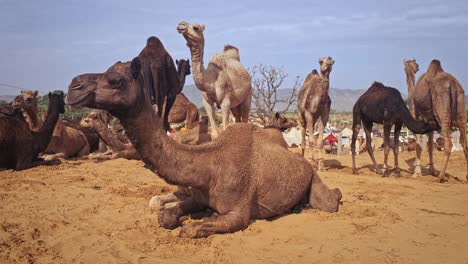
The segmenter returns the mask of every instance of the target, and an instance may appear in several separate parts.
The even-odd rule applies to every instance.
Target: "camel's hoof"
[[[175,207],[169,203],[162,207],[158,214],[158,222],[160,226],[166,229],[174,229],[178,227],[181,223],[179,220],[180,216],[178,208]]]
[[[394,173],[395,177],[401,177],[400,171],[398,170],[397,169]]]
[[[436,181],[440,183],[446,183],[448,180],[445,176],[441,177],[439,176]]]
[[[179,233],[179,237],[182,238],[195,238],[200,237],[200,236],[199,232],[201,228],[203,223],[201,222],[194,222],[196,223],[191,223],[182,227]]]
[[[358,173],[357,169],[353,169],[352,172],[352,174],[357,175],[358,175]]]
[[[422,176],[421,173],[415,173],[410,177],[415,178],[417,178]]]

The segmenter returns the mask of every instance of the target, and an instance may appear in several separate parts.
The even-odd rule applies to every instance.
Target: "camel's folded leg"
[[[185,215],[201,211],[205,208],[201,205],[193,196],[179,202],[169,203],[162,207],[161,208],[158,214],[158,221],[161,227],[171,229],[178,227],[181,223],[180,218]]]
[[[231,212],[226,214],[211,218],[202,222],[197,222],[191,223],[183,227],[182,228],[179,234],[179,237],[188,238],[199,238],[206,237],[213,234],[220,233],[232,233],[244,229],[248,226],[250,218],[248,212],[239,213]]]

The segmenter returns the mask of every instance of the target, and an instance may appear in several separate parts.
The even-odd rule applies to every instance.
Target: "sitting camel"
[[[88,155],[90,151],[90,148],[86,137],[80,130],[69,127],[64,124],[62,120],[59,120],[56,125],[53,134],[52,138],[49,144],[43,153],[44,160],[53,160],[61,158],[65,158],[66,159],[76,157],[83,157]]]
[[[80,123],[82,127],[87,127],[93,129],[98,133],[100,137],[105,143],[112,151],[112,155],[108,158],[114,159],[118,158],[135,159],[141,159],[131,143],[124,144],[109,130],[103,121],[100,117],[101,115],[96,111],[92,111],[83,117]]]
[[[51,140],[54,129],[60,114],[65,112],[64,106],[63,93],[49,93],[49,104],[46,117],[44,123],[39,130],[35,131],[31,130],[28,124],[24,118],[20,109],[14,109],[11,104],[7,104],[0,107],[0,167],[18,170],[22,170],[36,166],[50,164],[49,162],[38,159],[38,154],[44,151]]]
[[[394,133],[394,140],[393,149],[395,166],[394,171],[397,176],[400,172],[398,163],[399,141],[399,136],[403,123],[413,132],[420,134],[426,133],[432,131],[436,128],[436,124],[430,124],[413,119],[399,91],[394,88],[384,86],[382,83],[374,82],[370,88],[362,95],[358,99],[353,108],[353,132],[351,144],[351,148],[353,165],[353,173],[357,174],[355,159],[355,154],[356,140],[362,124],[366,135],[366,148],[371,158],[376,172],[388,177],[387,165],[387,161],[390,148],[390,135],[391,127],[395,124]],[[379,168],[374,157],[373,151],[371,134],[373,123],[383,124],[384,130],[384,170],[382,173]]]
[[[251,78],[248,72],[240,63],[239,50],[235,47],[229,45],[225,46],[223,52],[218,55],[214,55],[205,70],[203,63],[204,43],[204,37],[203,33],[205,26],[201,26],[197,23],[191,24],[184,22],[180,22],[177,28],[178,32],[183,35],[186,40],[191,53],[192,59],[193,78],[197,87],[202,93],[204,106],[210,121],[211,127],[211,134],[213,138],[218,138],[218,133],[216,127],[214,111],[214,105],[221,109],[223,121],[223,131],[228,126],[230,110],[234,116],[237,122],[247,122],[250,110],[252,93],[251,82]]]
[[[293,153],[278,145],[265,140],[265,130],[248,123],[241,123],[231,126],[212,142],[195,146],[180,144],[171,139],[161,125],[161,118],[154,113],[151,105],[149,88],[142,83],[141,63],[136,57],[132,62],[116,63],[94,80],[86,74],[75,77],[69,86],[67,102],[74,107],[100,108],[108,111],[119,119],[124,127],[130,140],[138,151],[147,168],[169,183],[191,189],[191,196],[183,201],[161,208],[158,217],[161,226],[173,228],[180,225],[180,217],[209,208],[216,213],[212,217],[201,222],[195,222],[184,225],[180,232],[179,236],[193,238],[204,237],[217,233],[227,233],[245,229],[253,219],[264,219],[280,215],[301,204],[308,203],[314,208],[329,212],[337,212],[342,195],[339,189],[329,189],[321,180],[308,161],[301,156]]]
[[[187,129],[191,129],[195,127],[196,123],[199,119],[198,107],[190,101],[183,93],[179,93],[176,97],[173,107],[172,107],[168,117],[168,123],[180,123],[185,121],[185,126]],[[182,89],[185,83],[186,76],[191,74],[190,69],[190,65],[189,60],[176,60],[178,74],[179,76],[179,83]]]
[[[21,109],[23,116],[28,124],[31,130],[36,131],[42,126],[43,121],[39,118],[38,113],[38,100],[37,102],[38,91],[25,90],[21,90],[20,95],[16,96],[12,102],[12,106],[16,109]]]

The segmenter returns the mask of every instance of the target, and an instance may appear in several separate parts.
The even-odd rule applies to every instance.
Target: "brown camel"
[[[0,107],[0,167],[18,170],[22,170],[36,166],[49,164],[51,163],[38,159],[38,154],[44,151],[51,140],[55,125],[59,117],[59,114],[64,113],[64,108],[63,93],[49,94],[49,104],[46,118],[43,125],[38,131],[32,131],[23,116],[21,110],[17,109],[13,109],[12,105],[8,104]]]
[[[61,158],[65,158],[66,159],[74,157],[82,157],[88,155],[90,151],[89,145],[85,135],[79,130],[71,127],[66,126],[60,119],[56,125],[53,134],[52,138],[49,144],[42,154],[46,154],[43,156],[44,160],[53,160]]]
[[[199,114],[196,105],[189,101],[189,100],[183,93],[177,94],[177,96],[174,104],[169,114],[168,121],[170,123],[180,123],[185,121],[185,126],[187,129],[191,129],[195,127],[196,123],[199,119]],[[179,78],[179,82],[182,88],[185,83],[185,77],[190,74],[190,65],[189,60],[175,60],[178,67]]]
[[[138,56],[142,65],[144,81],[146,86],[151,88],[150,92],[153,104],[157,104],[158,114],[160,117],[164,112],[163,119],[164,129],[169,130],[168,116],[173,105],[176,99],[176,95],[180,93],[183,87],[180,86],[177,72],[172,58],[168,52],[167,52],[162,43],[157,37],[152,36],[147,39],[147,44]]]
[[[86,127],[93,129],[98,133],[100,137],[105,143],[112,151],[112,155],[108,158],[114,159],[118,158],[135,159],[141,159],[131,143],[124,144],[111,132],[100,117],[100,113],[96,111],[91,111],[80,122],[81,126]]]
[[[321,76],[314,70],[307,76],[298,94],[298,106],[299,118],[302,128],[302,142],[301,146],[302,150],[302,155],[304,155],[306,143],[305,137],[307,128],[309,131],[309,147],[311,150],[311,158],[314,162],[314,154],[316,147],[314,140],[314,132],[315,125],[320,118],[318,125],[318,132],[319,132],[317,144],[319,148],[318,169],[323,170],[324,169],[323,160],[323,130],[328,121],[331,103],[331,100],[328,94],[329,88],[329,76],[331,72],[334,61],[330,56],[325,58],[320,58],[319,61]]]
[[[460,83],[450,74],[444,71],[439,60],[433,60],[430,64],[426,72],[420,76],[414,87],[414,74],[417,72],[412,68],[408,67],[405,61],[405,72],[407,73],[408,87],[410,91],[410,106],[413,104],[415,117],[419,120],[430,123],[437,123],[438,129],[441,129],[441,134],[444,139],[444,151],[445,155],[442,168],[438,176],[438,180],[442,182],[446,181],[445,173],[452,148],[451,136],[451,128],[455,127],[459,129],[467,166],[467,173],[466,178],[468,182],[468,149],[466,133],[466,116],[464,90]],[[429,165],[429,172],[434,175],[435,171],[433,165],[433,133],[429,133],[428,148],[430,162]],[[421,140],[420,136],[417,141],[418,145],[416,149],[416,166],[414,176],[421,175],[420,161],[421,155]]]
[[[204,37],[203,32],[206,28],[196,23],[192,24],[185,22],[180,22],[177,28],[178,32],[183,35],[186,40],[191,53],[192,59],[193,78],[197,87],[202,93],[204,106],[210,121],[212,138],[218,138],[218,133],[216,127],[214,111],[214,104],[221,109],[223,121],[223,131],[228,126],[230,110],[234,116],[237,122],[247,122],[250,110],[252,93],[251,82],[251,78],[248,72],[240,62],[239,51],[237,48],[230,45],[225,46],[222,53],[212,57],[206,69],[205,70],[203,61],[204,45]]]
[[[394,171],[396,175],[399,175],[398,154],[399,136],[403,123],[414,133],[426,133],[435,129],[435,125],[431,125],[427,123],[413,119],[399,91],[394,88],[384,86],[382,83],[374,82],[370,88],[362,95],[358,99],[353,108],[353,132],[351,146],[353,165],[353,173],[357,175],[357,170],[355,160],[356,148],[356,140],[362,123],[366,136],[366,148],[372,160],[375,170],[378,174],[382,174],[376,162],[373,152],[371,134],[373,123],[383,124],[384,130],[384,170],[383,175],[388,176],[389,172],[387,164],[388,155],[390,150],[390,135],[391,127],[395,124],[394,133],[394,142],[393,147],[395,167]]]
[[[130,139],[148,168],[169,183],[192,189],[192,195],[181,202],[161,208],[158,216],[161,226],[173,228],[181,224],[179,220],[182,216],[209,208],[216,213],[210,218],[203,221],[184,225],[180,232],[180,237],[204,237],[217,233],[227,233],[245,229],[252,219],[270,218],[287,212],[297,205],[308,202],[314,208],[330,212],[337,212],[342,193],[337,189],[330,190],[321,180],[308,161],[299,155],[292,153],[280,146],[264,140],[265,130],[248,123],[235,124],[222,133],[218,139],[212,142],[195,146],[179,144],[167,136],[166,132],[160,125],[160,119],[152,109],[149,96],[149,88],[142,83],[141,65],[139,59],[135,58],[130,62],[115,64],[94,81],[86,74],[74,78],[70,84],[67,100],[69,104],[76,107],[83,106],[107,110],[121,121]]]
[[[36,131],[42,126],[42,121],[38,115],[38,104],[37,99],[38,95],[38,91],[25,90],[21,90],[21,94],[14,98],[12,106],[17,109],[21,109],[22,113],[31,130]]]

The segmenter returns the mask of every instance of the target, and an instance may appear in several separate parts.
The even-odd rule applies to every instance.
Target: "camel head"
[[[284,131],[292,127],[296,127],[298,124],[296,120],[292,118],[288,118],[283,114],[276,112],[270,120],[267,126],[266,127],[272,128],[276,128],[280,130],[280,131]]]
[[[80,126],[90,128],[94,128],[94,125],[96,121],[103,121],[102,118],[102,114],[97,110],[92,110],[92,111],[88,113],[82,118],[80,122]]]
[[[184,21],[179,23],[177,27],[177,31],[184,36],[184,37],[187,41],[187,46],[191,47],[195,47],[202,48],[204,45],[204,38],[203,31],[205,30],[205,26],[197,23],[190,24]]]
[[[177,70],[177,72],[184,72],[186,76],[191,74],[190,67],[190,63],[189,59],[185,60],[181,59],[182,60],[176,60]]]
[[[319,59],[320,71],[323,73],[330,73],[332,71],[332,67],[334,63],[334,61],[329,55],[328,57],[320,58]]]
[[[128,110],[135,106],[139,105],[137,101],[144,91],[140,90],[142,86],[138,80],[141,73],[141,64],[139,58],[137,57],[130,62],[118,62],[113,65],[104,73],[92,74],[83,74],[74,78],[68,88],[67,104],[76,107],[86,107],[114,111],[123,111]]]
[[[405,72],[414,74],[418,72],[419,70],[419,66],[414,57],[412,60],[408,60],[404,59]]]
[[[30,110],[37,110],[37,99],[38,91],[25,90],[25,91],[22,90],[20,94],[13,99],[12,105],[15,109],[19,109],[20,108]]]

